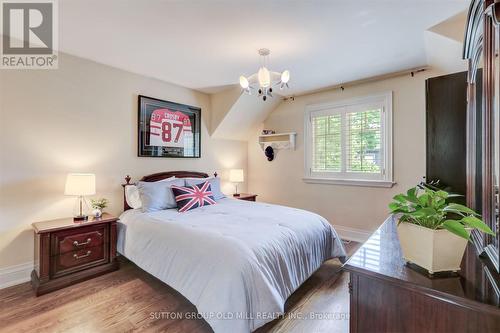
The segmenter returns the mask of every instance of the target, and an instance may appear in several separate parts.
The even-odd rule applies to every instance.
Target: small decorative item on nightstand
[[[244,173],[243,169],[231,169],[230,172],[229,177],[229,181],[235,183],[235,192],[233,195],[234,197],[238,197],[241,195],[239,194],[238,193],[238,183],[243,183],[244,181]]]
[[[78,206],[76,215],[74,217],[74,221],[84,221],[88,219],[88,217],[85,212],[88,208],[87,203],[84,197],[95,194],[95,174],[77,173],[69,174],[67,176],[64,194],[78,197]]]
[[[32,224],[35,234],[35,268],[31,275],[32,284],[37,296],[47,293],[114,270],[119,268],[116,256],[117,231],[116,226],[118,218],[106,213],[99,218],[89,217],[87,221],[76,223],[72,218],[68,218],[34,223]]]
[[[102,199],[91,199],[91,205],[93,209],[92,214],[95,217],[101,217],[103,212],[104,208],[106,208],[108,203],[108,200],[104,198],[100,198]]]

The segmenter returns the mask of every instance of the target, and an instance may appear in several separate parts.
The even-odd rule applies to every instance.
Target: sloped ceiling
[[[464,11],[430,28],[424,35],[425,41],[427,60],[428,65],[439,69],[445,72],[450,73],[467,70],[467,61],[462,58],[462,53],[465,27],[468,13]]]
[[[464,39],[465,29],[465,23],[467,19],[467,11],[463,11],[447,19],[428,29],[430,31],[445,37],[447,37],[457,42],[462,44]]]

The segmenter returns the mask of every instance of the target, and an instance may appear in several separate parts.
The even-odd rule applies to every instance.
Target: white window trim
[[[388,92],[334,102],[329,102],[318,104],[312,104],[306,106],[304,121],[304,159],[305,163],[304,182],[309,183],[330,184],[360,186],[375,187],[392,187],[395,183],[393,180],[393,143],[392,102],[393,98],[392,90]],[[360,177],[349,179],[348,173],[335,173],[343,177],[335,178],[329,173],[322,174],[312,173],[312,114],[315,114],[336,108],[346,107],[359,104],[378,103],[382,101],[384,105],[383,112],[384,139],[382,148],[384,151],[384,171],[381,178],[377,175],[376,179],[365,174]],[[351,172],[350,175],[355,176]]]

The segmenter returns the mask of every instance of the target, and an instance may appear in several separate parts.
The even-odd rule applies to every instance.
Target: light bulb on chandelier
[[[239,81],[241,87],[245,93],[251,95],[252,90],[257,90],[258,96],[266,101],[267,97],[272,97],[273,87],[279,86],[280,89],[289,88],[288,83],[290,79],[290,72],[286,70],[280,73],[271,71],[268,68],[268,58],[271,50],[263,48],[258,50],[258,52],[261,58],[261,65],[258,71],[248,77],[240,76]]]
[[[241,76],[240,75],[239,83],[240,81],[240,85],[243,89],[247,89],[249,87],[249,83],[247,79],[245,78],[247,77]]]

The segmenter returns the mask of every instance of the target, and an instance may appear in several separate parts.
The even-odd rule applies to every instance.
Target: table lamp
[[[95,175],[86,173],[72,173],[67,175],[64,194],[78,197],[78,203],[79,207],[78,212],[76,216],[74,216],[74,221],[84,221],[88,219],[88,216],[84,214],[83,207],[85,205],[87,205],[84,199],[85,196],[91,195],[95,195]]]
[[[241,195],[238,192],[238,183],[243,183],[244,181],[244,173],[243,169],[230,169],[229,179],[231,183],[232,182],[236,184],[235,185],[236,190],[233,196],[238,197]]]

